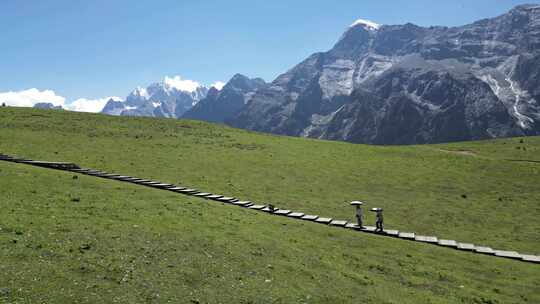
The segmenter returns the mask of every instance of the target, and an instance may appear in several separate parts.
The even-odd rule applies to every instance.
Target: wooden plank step
[[[448,247],[452,247],[456,248],[458,245],[458,243],[454,240],[452,240],[440,239],[437,244],[441,246]]]
[[[358,230],[361,228],[357,225],[359,224],[351,223],[347,223],[345,226],[345,228],[357,230]]]
[[[383,234],[384,233],[389,236],[393,236],[396,237],[399,235],[399,231],[397,230],[383,230]]]
[[[495,250],[494,251],[494,255],[500,257],[510,258],[517,259],[522,259],[522,256],[517,252],[513,251]]]
[[[163,188],[175,187],[174,186],[174,185],[166,183],[160,183],[156,184],[153,184],[154,187]]]
[[[347,221],[341,220],[332,220],[329,224],[332,226],[336,226],[345,227],[347,223]]]
[[[195,196],[202,197],[207,197],[212,195],[211,193],[203,192],[195,194]]]
[[[177,192],[188,194],[194,193],[198,193],[198,190],[189,188],[181,190],[180,190]]]
[[[404,239],[409,239],[414,240],[415,236],[415,233],[403,232],[399,232],[398,237]]]
[[[86,174],[89,175],[95,176],[100,175],[104,175],[108,173],[106,172],[95,170],[91,170],[93,171],[87,171]]]
[[[282,209],[278,209],[278,210],[274,212],[274,214],[279,215],[283,215],[285,216],[289,214],[290,213],[292,212],[289,210]]]
[[[168,190],[176,192],[177,192],[187,189],[184,187],[171,187],[173,188],[169,188]]]
[[[487,254],[494,254],[495,252],[492,248],[488,247],[480,246],[475,246],[474,251],[478,253]]]
[[[135,181],[135,183],[140,184],[144,184],[148,182],[152,182],[150,180],[142,179],[141,180]]]
[[[102,172],[100,173],[99,173],[90,174],[97,177],[108,178],[107,173]]]
[[[317,215],[305,215],[300,219],[311,221],[315,221],[318,217]]]
[[[361,231],[374,233],[375,231],[376,233],[376,227],[372,226],[363,226],[361,229]]]
[[[233,197],[222,197],[217,199],[218,201],[227,202],[231,202],[237,200]]]
[[[140,180],[141,180],[141,179],[133,177],[125,179],[124,180],[124,181],[129,182],[134,182]]]
[[[531,262],[536,263],[540,263],[540,256],[524,254],[522,254],[521,257],[523,261]]]
[[[266,205],[252,205],[247,208],[257,210],[262,210],[265,206]]]
[[[325,224],[329,224],[332,220],[332,218],[323,218],[319,217],[319,218],[315,220],[315,222]]]
[[[88,169],[85,169],[81,168],[79,169],[70,169],[70,171],[78,173],[86,172]]]
[[[236,201],[232,203],[235,205],[236,205],[244,207],[248,207],[253,205],[254,204],[250,201]]]
[[[415,237],[415,241],[422,242],[430,243],[434,243],[434,244],[438,243],[438,238],[433,236],[428,236],[416,235]]]
[[[215,194],[207,196],[208,199],[216,200],[223,197],[222,195],[218,195]]]
[[[161,182],[157,181],[151,181],[147,182],[143,183],[143,184],[151,186],[154,186],[158,184],[161,184]]]
[[[471,251],[473,251],[475,248],[474,244],[466,243],[459,243],[458,241],[456,248],[460,250]]]

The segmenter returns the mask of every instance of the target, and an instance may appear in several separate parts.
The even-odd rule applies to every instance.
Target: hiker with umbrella
[[[355,216],[356,214],[357,223],[359,227],[359,228],[363,228],[363,211],[361,207],[363,204],[363,202],[358,201],[354,201],[350,203],[351,205],[356,207]]]
[[[381,208],[372,208],[371,210],[372,212],[376,212],[376,232],[383,232],[383,223],[384,225],[383,212],[382,214],[383,209]]]

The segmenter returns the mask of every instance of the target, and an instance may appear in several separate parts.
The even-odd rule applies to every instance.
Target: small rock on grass
[[[91,249],[91,245],[87,243],[84,243],[86,244],[81,244],[83,245],[79,246],[79,251],[82,252],[86,250],[90,250]]]

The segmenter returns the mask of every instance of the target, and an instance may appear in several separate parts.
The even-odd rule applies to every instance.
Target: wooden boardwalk
[[[524,254],[513,251],[493,249],[489,247],[460,242],[453,240],[440,239],[435,236],[428,236],[418,235],[413,232],[406,232],[395,230],[386,229],[381,232],[376,232],[375,227],[369,226],[360,227],[355,223],[344,220],[336,219],[316,215],[306,214],[301,212],[276,208],[270,210],[267,205],[257,204],[250,201],[240,200],[236,198],[207,192],[203,192],[193,188],[185,186],[181,186],[140,178],[104,172],[99,170],[81,168],[75,164],[71,163],[38,161],[26,159],[0,154],[0,160],[25,164],[53,169],[68,171],[92,176],[126,182],[191,196],[197,197],[208,200],[224,203],[243,208],[247,208],[256,212],[264,212],[276,216],[281,216],[288,217],[295,220],[310,221],[314,223],[345,229],[349,229],[362,233],[369,233],[387,237],[397,238],[405,240],[445,247],[477,254],[482,254],[502,258],[507,258],[532,263],[540,263],[540,255]]]

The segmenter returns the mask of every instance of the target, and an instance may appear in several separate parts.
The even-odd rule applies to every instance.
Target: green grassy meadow
[[[236,207],[135,185],[74,174],[0,161],[0,303],[407,303],[540,303],[540,265],[479,255],[428,245],[376,236],[268,215]],[[371,146],[260,134],[201,122],[166,119],[114,117],[94,114],[0,107],[0,152],[39,160],[68,161],[87,167],[178,184],[312,214],[352,220],[353,212],[347,201],[364,200],[368,207],[384,207],[386,227],[531,254],[540,254],[540,162],[540,137],[517,138],[475,142],[414,146]]]

